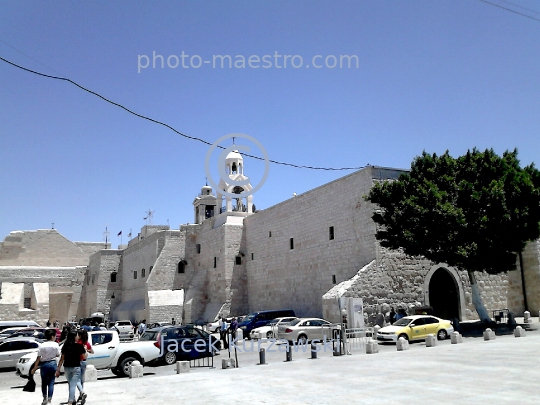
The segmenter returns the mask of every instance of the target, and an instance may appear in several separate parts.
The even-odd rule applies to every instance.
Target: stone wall
[[[29,266],[70,267],[84,265],[88,265],[89,254],[84,251],[81,247],[65,238],[54,229],[43,229],[34,231],[14,231],[9,234],[0,245],[0,266]]]
[[[402,171],[368,167],[252,215],[244,220],[246,236],[246,267],[249,296],[249,311],[285,308],[293,308],[298,316],[322,316],[322,296],[335,284],[351,278],[364,266],[375,258],[375,225],[371,219],[373,208],[371,204],[364,201],[363,196],[368,193],[374,179],[396,178]],[[334,238],[330,239],[330,227],[333,227]],[[291,250],[291,238],[294,245]]]
[[[457,289],[460,320],[471,320],[478,319],[472,300],[471,288],[467,272],[449,266],[443,263],[436,264],[423,257],[413,257],[406,255],[401,251],[383,248],[377,245],[377,259],[360,269],[355,276],[330,290],[324,297],[331,299],[335,296],[363,298],[366,321],[372,323],[376,314],[380,311],[386,313],[390,307],[407,309],[409,314],[413,314],[415,308],[430,305],[429,298],[429,281],[434,272],[442,268],[448,271],[455,282]],[[523,302],[522,297],[519,293],[521,286],[519,270],[509,272],[491,276],[485,272],[475,273],[483,301],[488,311],[492,316],[492,311],[507,308],[515,314],[523,314]],[[324,315],[333,317],[335,310],[330,299],[325,307]]]

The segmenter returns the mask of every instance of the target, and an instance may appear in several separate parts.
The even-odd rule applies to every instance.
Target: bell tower
[[[207,184],[201,188],[201,193],[193,200],[194,210],[194,220],[196,224],[200,224],[206,219],[210,218],[216,215],[216,207],[217,201],[216,197],[212,193],[212,188]]]
[[[242,196],[247,192],[253,190],[248,177],[244,175],[244,162],[242,156],[238,150],[234,150],[227,155],[225,162],[225,172],[228,176],[231,182],[220,179],[219,188],[216,192],[217,196],[217,201],[221,203],[220,213],[226,212],[239,214],[240,213],[247,216],[253,213],[253,195]],[[232,194],[237,194],[238,198],[222,194],[223,191]],[[241,182],[242,185],[235,184],[232,182]]]

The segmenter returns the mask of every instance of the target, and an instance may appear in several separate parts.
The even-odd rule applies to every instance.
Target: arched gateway
[[[454,269],[443,264],[440,264],[432,267],[426,276],[424,286],[426,304],[432,307],[434,315],[444,319],[452,320],[456,318],[463,320],[464,308],[464,298],[463,289],[458,274]]]

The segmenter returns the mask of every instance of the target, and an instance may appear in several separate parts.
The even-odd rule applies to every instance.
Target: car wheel
[[[165,364],[170,365],[172,365],[176,363],[176,354],[177,353],[168,351],[165,355],[164,358]]]
[[[220,327],[217,327],[214,331],[214,333],[219,333],[220,331]]]
[[[298,343],[302,345],[306,345],[308,341],[307,336],[303,334],[301,335],[299,335],[298,339]]]
[[[120,371],[124,376],[128,377],[130,374],[130,367],[133,361],[139,360],[134,357],[125,357],[121,362],[120,367]]]
[[[447,334],[446,330],[442,329],[437,332],[437,339],[440,340],[445,340],[447,338]]]
[[[403,338],[408,341],[409,339],[408,335],[404,333],[403,333],[399,335],[398,338],[399,341],[399,338]]]
[[[271,339],[273,337],[273,333],[270,331],[269,330],[266,334],[266,338],[269,339]]]

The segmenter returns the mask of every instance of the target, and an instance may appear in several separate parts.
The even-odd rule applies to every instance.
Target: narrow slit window
[[[290,238],[290,248],[291,250],[294,249],[294,238]]]

